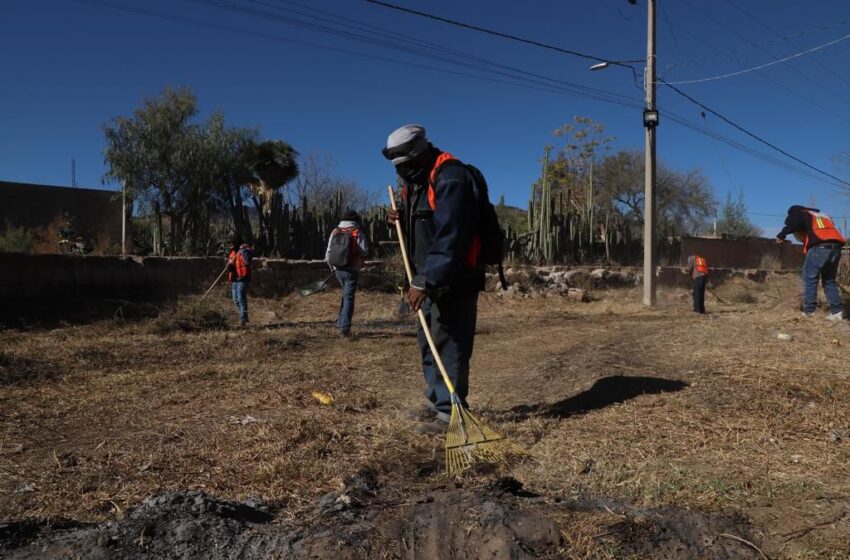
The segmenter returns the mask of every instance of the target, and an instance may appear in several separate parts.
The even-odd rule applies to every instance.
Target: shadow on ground
[[[512,408],[507,412],[517,420],[521,420],[531,416],[543,416],[555,418],[564,418],[585,413],[604,408],[613,404],[621,403],[645,394],[655,394],[679,391],[689,386],[685,381],[646,376],[622,376],[618,375],[600,378],[588,389],[578,394],[554,403],[544,403],[529,405],[522,405]]]

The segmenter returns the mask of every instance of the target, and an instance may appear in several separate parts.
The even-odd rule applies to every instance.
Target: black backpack
[[[328,258],[327,260],[329,265],[339,268],[344,268],[352,265],[352,244],[354,240],[352,233],[352,229],[347,228],[345,229],[336,229],[332,232],[329,244]]]
[[[505,243],[505,237],[494,207],[489,198],[488,187],[486,180],[481,171],[475,166],[455,160],[450,160],[443,164],[460,164],[467,168],[472,176],[474,185],[474,196],[480,207],[479,237],[481,241],[481,250],[480,257],[482,264],[497,266],[501,288],[507,291],[508,285],[504,273],[503,266]]]

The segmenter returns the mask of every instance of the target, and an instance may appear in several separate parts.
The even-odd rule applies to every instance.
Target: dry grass
[[[663,289],[658,310],[642,309],[638,289],[609,292],[599,301],[581,305],[556,297],[516,299],[484,295],[479,308],[480,325],[473,364],[471,405],[483,418],[532,452],[536,460],[509,468],[508,473],[547,497],[605,496],[642,506],[675,505],[709,511],[740,512],[749,517],[763,537],[762,548],[773,558],[846,558],[850,503],[849,325],[799,319],[795,306],[800,280],[783,275],[761,284],[737,280],[716,290],[727,306],[708,296],[708,317],[692,315],[686,290]],[[110,518],[160,489],[200,489],[227,498],[262,497],[284,507],[304,505],[366,467],[376,469],[384,487],[401,496],[440,481],[441,440],[413,436],[400,411],[419,403],[421,384],[412,320],[396,321],[397,295],[359,292],[355,319],[360,337],[351,343],[336,338],[333,323],[339,292],[251,302],[253,329],[224,329],[215,321],[190,328],[161,326],[164,318],[133,323],[102,323],[38,332],[0,332],[0,517],[68,517],[89,521]],[[618,558],[604,534],[617,515],[569,513],[558,519],[572,558]],[[230,303],[215,299],[204,313],[236,319]],[[335,403],[326,407],[310,396],[315,389],[333,394]],[[731,294],[749,289],[756,302],[738,304]],[[777,340],[778,332],[791,334],[792,341]]]

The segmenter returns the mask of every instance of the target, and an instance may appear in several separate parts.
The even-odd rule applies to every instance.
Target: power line
[[[534,82],[522,77],[509,74],[504,75],[517,80],[522,79],[521,83],[452,70],[415,62],[360,52],[354,50],[310,42],[250,29],[244,29],[144,8],[139,8],[105,0],[77,0],[81,3],[118,10],[163,20],[250,36],[254,38],[262,38],[289,44],[295,44],[368,59],[386,62],[407,67],[413,67],[475,79],[559,94],[568,94],[633,108],[642,106],[626,96],[575,84],[575,89],[567,89],[569,82],[547,78],[566,85],[557,86],[543,82],[535,86],[529,84]]]
[[[663,80],[658,80],[661,84],[665,85],[678,94],[683,97],[719,118],[731,126],[774,150],[815,171],[834,180],[843,185],[850,187],[850,182],[845,181],[791,154],[783,149],[751,132],[712,109],[675,86]]]
[[[398,37],[391,31],[348,18],[334,16],[335,18],[365,26],[377,31],[366,31],[367,35],[346,30],[354,28],[350,25],[344,25],[322,17],[321,20],[344,28],[338,29],[310,22],[261,10],[250,8],[224,0],[194,0],[197,2],[257,17],[266,20],[272,19],[300,27],[304,26],[327,34],[388,48],[394,51],[403,51],[467,68],[471,66],[476,69],[515,79],[519,79],[546,87],[551,87],[550,81],[563,86],[576,95],[596,100],[603,100],[618,104],[633,103],[633,99],[612,92],[538,74],[519,69],[425,41],[416,41],[421,45],[425,45],[425,49],[406,46],[407,39],[399,37],[395,42],[371,36]],[[314,18],[319,16],[307,14],[258,0],[250,0],[254,3],[270,7],[277,10]],[[442,53],[448,53],[472,61],[472,64],[445,57]],[[325,13],[296,3],[283,1],[287,3],[297,5],[309,10]],[[440,55],[434,55],[432,51],[441,51]],[[404,43],[399,45],[398,41],[403,39]],[[527,80],[529,76],[536,79]]]
[[[732,0],[727,0],[727,2],[760,26],[776,36],[785,43],[796,49],[800,49],[789,37],[785,37],[780,33],[768,25],[761,19],[742,7],[736,2]],[[850,81],[846,78],[816,58],[814,58],[814,62],[819,66],[828,72],[841,80],[850,86]]]
[[[850,124],[850,122],[847,118],[835,112],[800,92],[790,87],[779,82],[770,76],[759,71],[756,71],[759,75],[790,93],[804,100],[810,104]],[[750,38],[731,28],[724,22],[718,19],[710,13],[696,6],[688,0],[681,0],[681,2],[708,20],[744,41],[748,43],[752,43]],[[818,81],[804,74],[792,65],[790,68],[809,82],[816,82]],[[703,41],[713,49],[715,48],[713,44]],[[825,89],[829,89],[827,86],[821,86]],[[762,48],[763,52],[769,52]]]
[[[607,103],[638,109],[643,107],[641,102],[603,90],[596,90],[609,95],[596,95],[592,92],[578,91],[559,84],[568,82],[538,74],[541,81],[531,82],[523,77],[506,74],[510,78],[523,81],[511,81],[402,60],[309,42],[258,31],[254,29],[248,30],[142,8],[138,8],[104,0],[77,0],[82,3],[109,8],[163,20],[203,27],[291,44],[297,44],[363,58],[429,70],[474,79],[562,95],[579,96]],[[715,139],[757,158],[795,173],[799,173],[832,184],[820,175],[793,166],[788,163],[735,141],[727,137],[698,125],[670,111],[665,110],[668,119],[696,132]],[[841,185],[847,184],[839,179]]]
[[[681,81],[667,82],[669,84],[688,84],[706,82],[728,78],[744,74],[762,69],[813,53],[846,40],[850,39],[850,33],[832,41],[794,54],[789,56],[774,60],[770,62],[749,68],[733,72],[715,76],[697,79]]]
[[[495,36],[538,47],[598,62],[607,62],[614,65],[613,59],[588,54],[551,45],[534,40],[521,37],[465,23],[428,13],[400,6],[379,0],[363,0],[366,2],[383,7],[426,18],[463,28],[473,30],[490,35]],[[643,60],[628,60],[619,62],[640,62]]]
[[[787,35],[782,35],[775,39],[771,39],[760,42],[748,42],[748,44],[723,50],[717,50],[717,54],[701,57],[699,57],[668,65],[667,69],[685,66],[693,66],[722,63],[726,61],[736,61],[726,57],[748,50],[755,48],[759,48],[779,43],[786,40],[801,37],[847,25],[850,24],[850,19],[845,19],[834,23],[824,25]],[[671,26],[683,31],[680,27],[671,24]]]

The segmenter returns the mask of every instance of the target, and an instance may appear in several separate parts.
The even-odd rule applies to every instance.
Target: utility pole
[[[656,130],[658,123],[658,115],[655,102],[656,82],[655,71],[656,67],[655,26],[655,16],[656,0],[647,0],[647,56],[645,76],[646,107],[644,111],[644,126],[646,130],[645,171],[644,250],[643,304],[652,307],[656,302],[656,288],[657,284],[656,271]]]
[[[127,254],[126,240],[127,218],[126,188],[126,182],[122,181],[122,218],[121,247],[122,255],[126,256]]]

